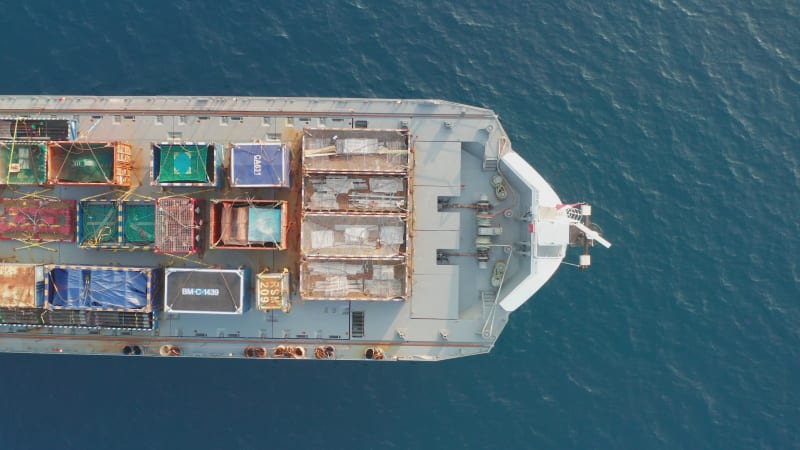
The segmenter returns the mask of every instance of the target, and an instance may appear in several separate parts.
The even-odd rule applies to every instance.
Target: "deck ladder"
[[[483,170],[486,171],[497,171],[498,161],[497,157],[491,156],[485,156],[483,162]]]
[[[482,304],[483,318],[485,320],[487,319],[491,311],[495,305],[495,301],[497,293],[494,291],[480,291],[481,303]]]

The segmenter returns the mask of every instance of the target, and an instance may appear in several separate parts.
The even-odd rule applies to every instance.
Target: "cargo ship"
[[[515,152],[496,114],[488,109],[439,100],[307,98],[145,96],[0,96],[0,351],[16,353],[269,359],[435,361],[490,352],[514,311],[531,298],[564,263],[584,270],[591,262],[590,249],[596,244],[611,246],[591,219],[591,206],[583,202],[566,203],[527,161]]]

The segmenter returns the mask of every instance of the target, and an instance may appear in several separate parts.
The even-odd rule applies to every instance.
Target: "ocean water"
[[[594,252],[594,266],[584,274],[566,266],[530,301],[517,311],[490,355],[435,364],[393,364],[176,360],[0,355],[0,449],[324,448],[800,448],[800,108],[800,4],[794,1],[611,0],[607,1],[402,1],[284,2],[222,1],[118,2],[41,0],[4,3],[0,17],[1,93],[432,97],[490,107],[499,114],[516,150],[530,161],[567,201],[592,201],[596,220],[615,247]]]

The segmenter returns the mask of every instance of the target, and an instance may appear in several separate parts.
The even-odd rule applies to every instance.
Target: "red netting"
[[[195,199],[181,198],[170,198],[168,199],[158,199],[156,203],[156,217],[155,246],[157,251],[164,253],[186,254],[195,252],[197,248],[197,227],[195,222],[197,203]]]

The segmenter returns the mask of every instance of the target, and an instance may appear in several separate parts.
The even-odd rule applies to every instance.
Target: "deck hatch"
[[[181,268],[168,268],[165,272],[165,311],[175,313],[228,314],[241,314],[243,310],[247,276],[248,272],[244,269],[203,269]]]

